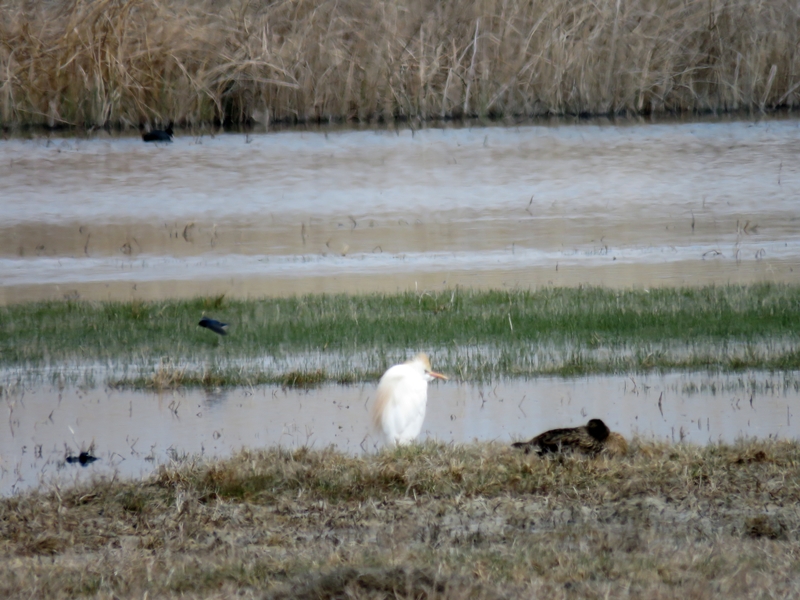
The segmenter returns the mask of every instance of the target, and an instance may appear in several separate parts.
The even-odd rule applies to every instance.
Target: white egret
[[[420,434],[425,416],[427,400],[427,387],[429,382],[437,378],[447,380],[446,376],[432,371],[428,356],[421,352],[413,359],[405,363],[393,366],[384,373],[378,385],[376,402],[373,406],[372,415],[374,426],[382,432],[385,442],[389,446],[408,444]]]

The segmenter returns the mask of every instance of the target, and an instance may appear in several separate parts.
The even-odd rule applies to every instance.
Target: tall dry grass
[[[60,1],[0,0],[0,118],[3,126],[23,124],[98,126],[165,122],[171,120],[188,125],[216,121],[235,123],[257,120],[356,120],[559,114],[658,113],[673,111],[761,110],[799,104],[800,76],[797,59],[800,42],[800,6],[791,0],[475,0],[303,0],[264,2],[245,0],[68,0]]]

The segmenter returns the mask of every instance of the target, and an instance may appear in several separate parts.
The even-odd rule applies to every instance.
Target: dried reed
[[[183,124],[324,120],[429,119],[468,116],[517,116],[620,113],[655,114],[676,111],[762,110],[799,104],[800,82],[796,58],[800,40],[800,7],[789,0],[740,1],[674,0],[603,0],[599,2],[498,0],[466,4],[455,0],[361,1],[319,2],[312,0],[260,3],[243,0],[100,0],[31,1],[0,0],[0,123],[4,125],[126,126],[173,121]]]

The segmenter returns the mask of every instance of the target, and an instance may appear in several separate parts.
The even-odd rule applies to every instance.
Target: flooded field
[[[608,126],[598,125],[487,127],[389,131],[294,132],[177,137],[173,144],[147,145],[138,138],[0,140],[0,178],[4,186],[0,208],[0,304],[47,298],[148,299],[216,294],[245,297],[316,292],[358,292],[448,288],[457,285],[486,288],[589,284],[618,287],[800,281],[800,218],[795,201],[800,188],[800,121],[772,121]]]
[[[37,388],[26,393],[9,393],[1,400],[8,415],[0,441],[0,494],[6,495],[50,482],[69,482],[97,474],[137,477],[150,473],[159,465],[191,455],[223,458],[242,448],[311,446],[318,449],[331,446],[350,454],[375,451],[379,443],[369,424],[369,407],[375,392],[375,384],[359,386],[326,386],[306,391],[268,387],[214,391],[195,390],[160,394],[130,391]],[[551,378],[506,381],[486,386],[449,383],[431,386],[427,417],[421,438],[450,442],[494,441],[504,444],[528,438],[549,428],[579,425],[600,416],[614,430],[637,439],[700,444],[735,441],[740,438],[794,438],[796,430],[795,416],[800,390],[799,375],[755,372],[733,375],[677,374],[635,377],[613,376],[569,379]],[[99,460],[83,468],[65,459],[90,449]]]
[[[0,140],[0,305],[41,299],[142,300],[197,296],[254,297],[320,292],[387,292],[474,288],[528,288],[590,284],[617,288],[765,282],[800,283],[800,165],[800,120],[772,120],[760,122],[736,122],[448,128],[411,131],[336,131],[178,136],[173,144],[145,144],[138,138]],[[305,391],[267,387],[151,393],[102,389],[88,367],[87,378],[50,388],[44,375],[25,392],[5,390],[2,400],[9,416],[0,439],[0,493],[5,495],[51,481],[70,481],[97,473],[136,477],[152,472],[156,465],[188,456],[227,456],[243,447],[335,447],[349,454],[375,450],[377,441],[368,428],[368,408],[375,386],[327,386]],[[794,411],[799,395],[796,375],[758,372],[745,375],[674,374],[504,381],[492,386],[452,382],[433,387],[423,438],[460,442],[495,440],[505,444],[553,427],[580,425],[597,416],[628,437],[700,444],[746,437],[795,437]],[[84,469],[65,460],[89,449],[100,459]],[[27,363],[19,380],[31,384],[37,372]],[[319,360],[325,369],[338,359],[322,350]],[[767,342],[793,346],[792,336]]]

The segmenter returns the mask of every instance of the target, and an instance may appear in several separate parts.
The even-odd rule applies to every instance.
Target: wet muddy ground
[[[137,138],[0,140],[0,177],[4,187],[0,213],[0,303],[46,298],[143,299],[219,294],[247,297],[317,292],[440,289],[457,285],[486,288],[589,284],[618,287],[771,281],[800,282],[800,220],[795,201],[800,188],[798,120],[757,122],[491,127],[387,131],[294,132],[177,137],[173,144],[147,145]]]
[[[369,407],[375,392],[375,384],[356,386],[326,386],[309,390],[264,387],[218,391],[196,390],[156,393],[73,388],[42,388],[7,394],[1,401],[9,415],[0,439],[0,493],[6,494],[54,481],[70,481],[97,474],[137,477],[151,473],[156,466],[191,455],[226,457],[243,448],[297,447],[333,448],[354,455],[379,449],[378,437],[370,430]],[[639,440],[695,443],[734,442],[739,438],[790,439],[794,437],[800,382],[796,376],[754,372],[734,375],[682,374],[512,380],[484,386],[451,382],[430,387],[427,417],[421,438],[458,443],[497,441],[504,444],[528,438],[550,428],[581,425],[599,416],[614,430]],[[83,468],[64,459],[89,450],[101,460]]]

